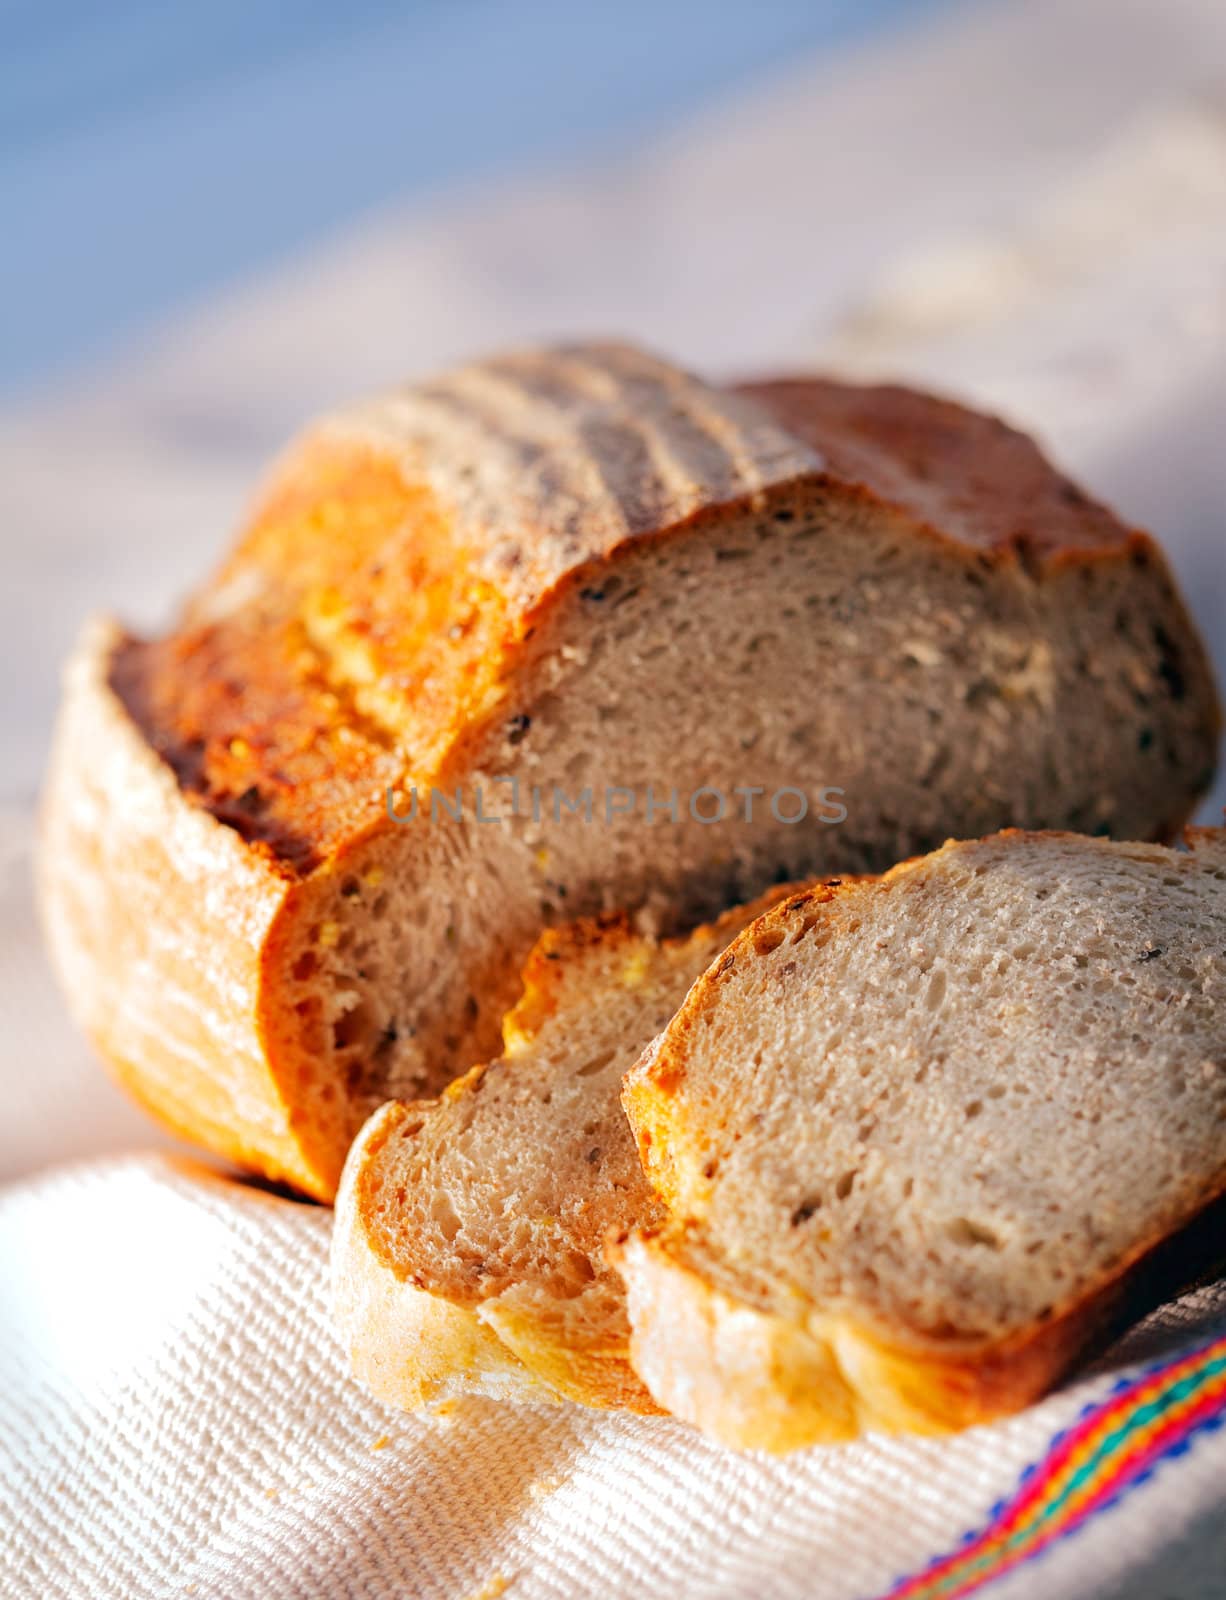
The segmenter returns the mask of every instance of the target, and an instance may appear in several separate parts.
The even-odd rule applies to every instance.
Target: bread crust
[[[105,618],[89,625],[68,665],[41,820],[42,844],[38,857],[39,897],[45,930],[75,1016],[126,1088],[173,1131],[311,1194],[327,1193],[290,1087],[276,1077],[279,1054],[260,1028],[260,1000],[271,932],[290,895],[290,880],[272,855],[252,848],[206,810],[187,804],[172,772],[153,752],[109,685],[110,666],[124,635]]]
[[[1154,1231],[1120,1256],[1110,1271],[1051,1308],[1042,1321],[1007,1337],[937,1336],[882,1322],[860,1305],[816,1303],[795,1288],[789,1316],[728,1291],[703,1236],[700,1189],[671,1159],[677,1140],[671,1102],[685,1075],[685,1041],[699,1025],[724,974],[791,918],[856,892],[865,881],[887,887],[960,846],[952,841],[929,857],[902,862],[876,880],[830,881],[777,904],[743,932],[693,987],[673,1021],[625,1078],[622,1094],[648,1179],[672,1214],[664,1228],[635,1230],[609,1242],[608,1253],[626,1283],[631,1323],[631,1360],[653,1394],[668,1410],[732,1447],[778,1452],[855,1437],[866,1430],[941,1434],[1010,1415],[1044,1395],[1121,1312],[1139,1316],[1160,1298],[1146,1283],[1204,1216],[1217,1214],[1226,1191],[1226,1176],[1170,1227]],[[1193,852],[1226,865],[1226,829],[1189,828],[1183,841]],[[1076,838],[1073,834],[1003,830],[995,839]]]
[[[1011,1414],[1043,1395],[1102,1327],[1119,1292],[1113,1285],[1023,1338],[1007,1344],[907,1344],[848,1313],[799,1309],[794,1320],[764,1311],[724,1293],[690,1263],[683,1230],[654,1235],[639,1231],[610,1244],[610,1254],[626,1281],[631,1320],[631,1360],[652,1391],[672,1413],[733,1448],[783,1453],[817,1444],[847,1441],[867,1431],[940,1435]]]
[[[877,503],[894,507],[931,535],[996,557],[1015,558],[1036,566],[1092,558],[1162,558],[1150,536],[1126,525],[1049,462],[1032,439],[991,414],[974,411],[951,400],[895,384],[857,385],[804,375],[739,384],[738,392],[761,403],[781,424],[821,453],[829,480],[854,486]]]
[[[410,1281],[398,1272],[369,1226],[375,1187],[383,1182],[378,1159],[383,1146],[412,1126],[427,1108],[391,1101],[366,1124],[351,1149],[338,1193],[331,1259],[333,1312],[355,1376],[379,1398],[406,1410],[419,1410],[462,1395],[481,1394],[520,1401],[573,1399],[588,1406],[625,1409],[651,1415],[660,1410],[627,1362],[625,1348],[572,1350],[541,1336],[538,1322],[509,1303],[458,1303]],[[452,1088],[478,1078],[485,1069],[476,1067]]]
[[[414,1292],[371,1245],[366,1224],[371,1179],[381,1147],[400,1133],[413,1107],[391,1101],[366,1123],[353,1146],[338,1190],[330,1259],[333,1317],[355,1375],[376,1397],[405,1410],[420,1410],[468,1394],[520,1400],[557,1400],[556,1392],[531,1372],[497,1333],[483,1325],[473,1310],[424,1292]]]
[[[107,622],[86,629],[71,667],[45,795],[41,891],[50,940],[75,1015],[126,1087],[175,1131],[324,1200],[333,1196],[344,1153],[303,1090],[311,1066],[277,986],[307,893],[395,827],[384,808],[387,788],[414,780],[449,786],[494,761],[523,706],[549,624],[573,598],[606,582],[647,543],[700,535],[751,506],[789,511],[798,496],[833,494],[867,509],[887,508],[901,530],[975,568],[1145,565],[1170,585],[1161,552],[1068,486],[1019,435],[959,407],[901,391],[861,391],[810,380],[719,391],[625,346],[589,346],[522,353],[467,369],[315,428],[280,462],[237,549],[164,640],[135,641]],[[1216,727],[1220,720],[1205,654],[1189,621],[1170,644],[1171,669]],[[1000,487],[972,494],[975,451],[989,446],[1009,461]],[[972,512],[942,527],[951,506],[923,489],[947,473],[967,490]],[[1042,481],[1044,514],[1063,508],[1048,540],[1024,531]],[[1179,797],[1157,831],[1179,826],[1195,799]]]

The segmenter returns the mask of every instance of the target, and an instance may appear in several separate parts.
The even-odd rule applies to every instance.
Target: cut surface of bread
[[[939,1432],[1024,1406],[1051,1385],[1127,1295],[1136,1267],[1226,1190],[1226,832],[1193,829],[1187,851],[1053,834],[1006,833],[977,842],[954,843],[868,883],[826,886],[791,897],[750,926],[692,989],[679,1013],[628,1076],[623,1097],[648,1175],[670,1216],[614,1247],[628,1290],[634,1365],[659,1403],[733,1445],[781,1450],[877,1428]]]
[[[1010,823],[1164,837],[1188,816],[1214,767],[1218,709],[1206,659],[1158,548],[1074,488],[1025,438],[993,420],[920,394],[804,380],[721,391],[633,349],[602,345],[522,352],[470,366],[319,425],[280,462],[236,549],[164,638],[138,641],[108,623],[91,625],[70,668],[46,793],[41,878],[45,921],[73,1010],[123,1081],[176,1130],[319,1197],[331,1197],[355,1131],[384,1100],[427,1096],[498,1048],[498,1027],[541,926],[646,905],[677,931],[786,879],[883,868],[903,855]]]
[[[555,1394],[596,1406],[656,1409],[627,1361],[628,1328],[621,1280],[603,1259],[606,1233],[662,1220],[663,1212],[645,1181],[619,1095],[623,1075],[679,1006],[689,986],[738,932],[785,892],[781,888],[677,940],[660,940],[636,930],[623,914],[544,932],[525,967],[523,995],[504,1021],[504,1054],[459,1078],[435,1102],[389,1103],[366,1125],[351,1150],[338,1199],[332,1265],[336,1317],[357,1374],[382,1398],[411,1409],[464,1392]]]

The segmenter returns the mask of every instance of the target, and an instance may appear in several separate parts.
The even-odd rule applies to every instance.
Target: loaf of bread
[[[657,940],[618,913],[544,932],[524,970],[522,996],[504,1022],[504,1050],[498,1060],[463,1075],[434,1102],[389,1103],[368,1122],[350,1151],[338,1198],[331,1267],[336,1320],[356,1373],[381,1399],[412,1409],[474,1391],[507,1396],[563,1396],[589,1405],[647,1411],[657,1409],[629,1364],[624,1291],[603,1253],[606,1233],[664,1219],[644,1177],[619,1097],[623,1075],[671,1018],[693,982],[738,932],[787,891],[780,888],[679,940]]]
[[[787,878],[882,868],[905,854],[1011,823],[1164,838],[1187,817],[1214,767],[1218,711],[1205,657],[1161,553],[1054,471],[1027,440],[995,421],[918,394],[805,380],[721,391],[626,347],[596,346],[521,353],[478,364],[318,425],[278,465],[236,549],[164,638],[137,640],[107,621],[90,625],[70,666],[46,795],[41,876],[45,921],[72,1007],[121,1080],[172,1128],[256,1170],[327,1199],[358,1127],[386,1099],[426,1097],[498,1048],[500,1022],[540,927],[611,909],[650,907],[678,930]]]
[[[708,970],[627,1080],[623,1096],[648,1176],[669,1220],[633,1231],[613,1251],[627,1284],[633,1364],[658,1403],[730,1445],[779,1451],[874,1429],[940,1431],[986,1420],[1026,1405],[1051,1385],[1136,1288],[1138,1267],[1226,1191],[1226,831],[1192,832],[1189,851],[1018,831],[947,847],[871,881],[795,894],[753,923]]]

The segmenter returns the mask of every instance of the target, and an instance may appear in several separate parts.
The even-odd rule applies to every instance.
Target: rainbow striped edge
[[[1185,1354],[1151,1366],[1136,1376],[1119,1380],[1106,1399],[1088,1404],[1073,1425],[1055,1436],[1042,1459],[1024,1468],[1014,1495],[995,1504],[983,1529],[968,1532],[954,1551],[935,1558],[922,1572],[902,1579],[889,1590],[884,1600],[957,1600],[1041,1554],[1150,1477],[1162,1461],[1184,1454],[1195,1434],[1211,1430],[1226,1421],[1226,1339],[1224,1335]]]

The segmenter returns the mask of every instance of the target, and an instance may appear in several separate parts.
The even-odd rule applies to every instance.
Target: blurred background
[[[594,0],[298,0],[0,1],[0,524],[5,576],[0,651],[0,1021],[9,1058],[0,1140],[0,1179],[60,1157],[152,1135],[84,1059],[42,962],[30,909],[29,848],[60,663],[87,611],[111,609],[135,627],[156,627],[221,551],[268,456],[313,412],[502,343],[573,334],[630,335],[715,376],[804,366],[913,379],[992,407],[1028,428],[1092,489],[1165,540],[1219,663],[1226,669],[1226,6],[1219,0]]]

